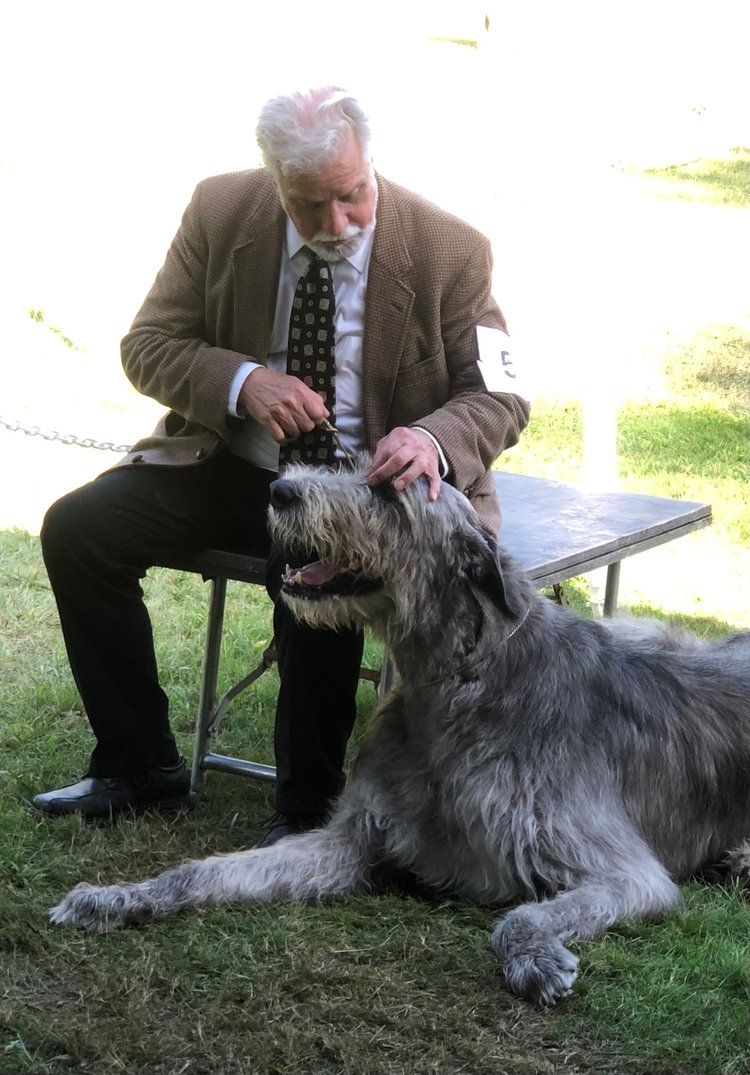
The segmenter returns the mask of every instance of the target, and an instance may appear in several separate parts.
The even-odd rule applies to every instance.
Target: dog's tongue
[[[302,582],[307,585],[320,586],[331,580],[340,572],[341,564],[336,560],[328,559],[315,562],[304,566],[299,569],[302,577]]]
[[[339,573],[340,569],[340,562],[336,560],[321,560],[305,566],[301,568],[302,578],[304,583],[310,585],[321,585],[329,581]]]

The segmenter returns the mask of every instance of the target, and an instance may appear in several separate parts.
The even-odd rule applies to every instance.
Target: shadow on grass
[[[684,477],[695,476],[720,483],[733,479],[744,482],[750,480],[750,454],[748,450],[748,422],[746,417],[707,403],[692,406],[657,403],[640,405],[631,404],[622,409],[619,422],[618,450],[622,475],[628,476],[664,477],[663,494],[674,495],[675,482]],[[688,488],[683,495],[690,495]]]
[[[674,346],[665,356],[665,370],[674,393],[686,400],[699,396],[712,396],[714,402],[743,411],[750,417],[750,328],[736,324],[712,323],[697,331],[688,342]]]

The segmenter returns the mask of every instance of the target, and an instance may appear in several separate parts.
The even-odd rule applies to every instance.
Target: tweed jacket
[[[528,418],[528,404],[516,395],[486,392],[478,364],[476,324],[505,329],[505,320],[490,294],[491,262],[490,244],[478,231],[411,192],[378,176],[377,220],[368,277],[362,356],[362,407],[369,450],[394,426],[418,424],[433,434],[442,447],[450,468],[448,479],[470,498],[485,523],[497,530],[499,514],[489,467],[503,449],[515,443]],[[151,436],[137,443],[119,466],[148,464],[195,465],[228,443],[237,421],[226,413],[230,386],[239,365],[248,358],[265,363],[274,317],[286,219],[271,176],[263,169],[211,177],[199,183],[157,278],[122,345],[123,367],[136,388],[170,408]]]

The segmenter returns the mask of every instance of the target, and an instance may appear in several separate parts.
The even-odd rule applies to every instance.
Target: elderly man
[[[267,587],[275,600],[286,554],[270,547],[264,523],[271,481],[288,461],[335,464],[340,449],[321,422],[329,419],[349,453],[372,452],[371,485],[391,479],[398,490],[423,476],[433,500],[444,478],[466,493],[487,525],[496,528],[500,519],[488,466],[501,451],[516,441],[528,418],[528,404],[511,391],[489,392],[480,373],[477,326],[494,329],[508,351],[505,323],[490,293],[491,257],[488,240],[464,223],[372,172],[368,121],[357,101],[343,91],[331,87],[271,100],[262,110],[257,134],[267,168],[215,177],[199,184],[161,270],[122,347],[124,369],[135,386],[170,409],[152,436],[140,442],[118,466],[51,506],[42,531],[43,548],[74,676],[97,742],[85,777],[79,782],[34,798],[44,813],[100,817],[149,806],[178,807],[188,802],[189,779],[169,728],[167,699],[158,681],[151,630],[139,582],[148,568],[173,553],[210,546],[269,553]],[[295,622],[283,602],[275,602],[274,621],[281,683],[276,716],[277,810],[265,843],[317,825],[344,784],[343,760],[353,722],[362,640],[360,632],[314,631]]]

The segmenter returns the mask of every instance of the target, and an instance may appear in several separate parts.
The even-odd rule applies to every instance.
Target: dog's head
[[[428,500],[426,480],[420,479],[399,493],[389,481],[373,487],[367,483],[368,459],[364,459],[356,469],[337,471],[298,465],[289,468],[271,487],[269,529],[275,541],[289,550],[294,559],[283,575],[282,595],[298,617],[309,622],[329,626],[367,622],[417,607],[457,584],[468,584],[509,617],[515,616],[507,597],[494,538],[483,529],[469,501],[445,482],[435,503]]]

